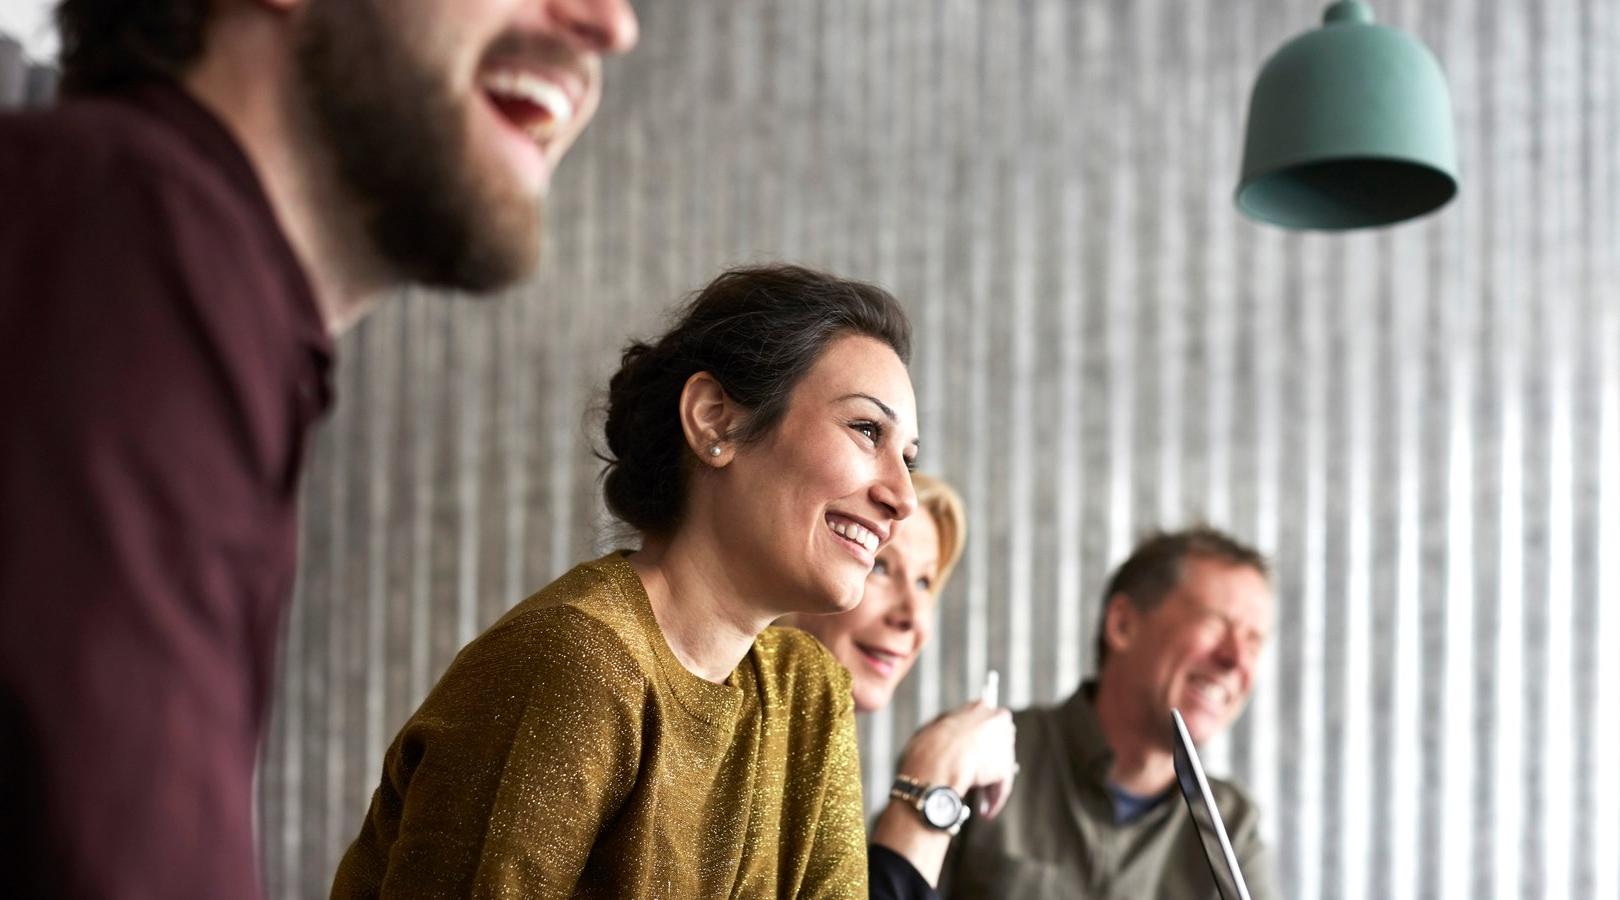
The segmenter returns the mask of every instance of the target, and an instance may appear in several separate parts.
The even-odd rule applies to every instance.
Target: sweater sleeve
[[[856,736],[852,695],[845,680],[840,682],[840,698],[829,741],[826,789],[814,835],[810,858],[798,896],[802,898],[846,898],[862,900],[867,897],[867,854],[863,813],[860,764]]]
[[[332,897],[570,897],[605,822],[612,818],[637,780],[644,681],[635,663],[606,627],[575,610],[558,609],[495,629],[465,650],[389,750],[383,776],[360,835],[341,862]]]

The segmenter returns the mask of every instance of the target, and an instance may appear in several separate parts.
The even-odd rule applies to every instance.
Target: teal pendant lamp
[[[1290,228],[1338,230],[1389,225],[1433,211],[1448,202],[1458,190],[1457,161],[1449,93],[1438,61],[1420,41],[1399,30],[1374,24],[1371,10],[1362,0],[1339,0],[1326,9],[1323,26],[1286,43],[1262,68],[1251,97],[1237,205],[1250,218]]]

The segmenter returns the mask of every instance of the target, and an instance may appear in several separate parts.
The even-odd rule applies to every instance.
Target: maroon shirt
[[[253,898],[259,894],[250,790],[271,692],[276,645],[295,570],[297,481],[310,427],[328,406],[331,347],[308,284],[246,156],[220,122],[176,86],[150,85],[116,97],[74,100],[50,111],[0,116],[0,896]]]

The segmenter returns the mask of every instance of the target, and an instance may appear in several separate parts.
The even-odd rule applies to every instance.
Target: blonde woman
[[[949,840],[966,817],[977,813],[992,816],[999,812],[1014,775],[1014,734],[1010,711],[979,700],[937,718],[914,734],[902,754],[893,791],[873,830],[869,852],[871,897],[933,898]],[[919,512],[894,526],[888,543],[879,549],[859,607],[837,615],[795,615],[786,622],[812,633],[849,669],[856,712],[870,713],[886,706],[931,636],[934,607],[963,550],[967,524],[961,500],[946,482],[925,475],[913,474]],[[979,803],[970,808],[966,795],[979,788]]]

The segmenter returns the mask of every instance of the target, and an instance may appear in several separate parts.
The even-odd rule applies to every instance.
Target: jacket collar
[[[1069,757],[1076,783],[1106,791],[1108,777],[1114,761],[1114,753],[1096,718],[1094,703],[1097,686],[1095,680],[1087,680],[1060,708],[1059,720],[1064,739],[1070,750]]]

